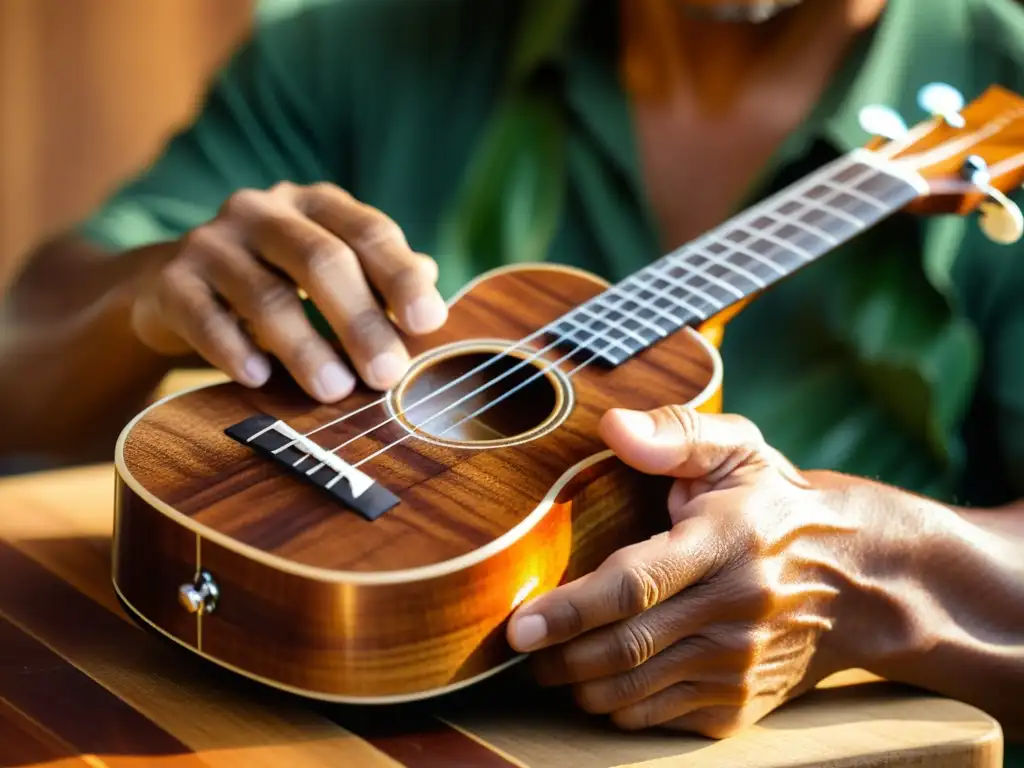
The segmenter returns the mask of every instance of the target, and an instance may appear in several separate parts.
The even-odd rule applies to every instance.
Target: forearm
[[[855,484],[845,495],[848,505],[874,505],[874,521],[888,521],[877,546],[861,556],[857,604],[846,614],[858,616],[836,630],[848,636],[847,654],[853,663],[890,680],[910,684],[974,704],[1000,719],[1007,734],[1020,738],[1024,733],[1024,504],[996,510],[972,510],[948,507],[898,490],[867,482]]]
[[[42,454],[59,461],[109,460],[118,431],[138,410],[173,362],[147,350],[131,333],[130,316],[133,298],[139,285],[166,258],[167,246],[111,258],[79,243],[59,242],[38,251],[12,286],[0,307],[0,418],[0,456],[16,454]]]

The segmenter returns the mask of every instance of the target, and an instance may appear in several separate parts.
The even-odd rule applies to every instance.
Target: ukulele
[[[254,391],[231,382],[193,389],[152,404],[125,427],[117,443],[112,579],[128,615],[194,653],[241,675],[307,697],[347,703],[394,703],[436,696],[481,681],[521,659],[505,642],[505,622],[520,603],[594,569],[614,551],[667,528],[666,480],[643,476],[619,462],[598,438],[597,421],[608,408],[652,409],[673,401],[706,411],[719,411],[723,369],[716,343],[723,321],[754,296],[896,212],[961,215],[980,209],[980,224],[990,238],[1009,245],[1024,233],[1021,211],[1004,194],[1024,182],[1024,99],[995,85],[965,108],[952,89],[932,85],[921,98],[935,116],[911,128],[882,107],[864,110],[861,123],[877,137],[613,286],[581,270],[552,265],[518,265],[485,273],[452,298],[447,324],[431,336],[403,339],[414,359],[403,381],[384,394],[360,387],[340,405],[316,404],[288,378]]]

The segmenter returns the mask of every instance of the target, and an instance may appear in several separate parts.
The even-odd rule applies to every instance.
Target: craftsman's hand
[[[143,342],[164,355],[179,355],[194,351],[240,383],[254,387],[262,386],[271,374],[266,352],[276,356],[308,394],[324,402],[335,402],[352,391],[358,374],[369,386],[384,390],[398,381],[410,361],[387,310],[392,312],[397,327],[411,335],[436,331],[446,320],[447,308],[436,289],[437,265],[427,256],[412,252],[399,226],[379,211],[358,201],[342,190],[325,183],[302,188],[285,182],[268,191],[244,190],[232,195],[215,219],[187,234],[158,278],[136,298],[132,326]],[[303,288],[336,333],[356,370],[352,372],[306,318],[297,289]]]
[[[830,632],[842,610],[842,596],[856,576],[858,535],[862,525],[842,504],[843,491],[814,485],[764,442],[755,426],[738,417],[704,415],[678,406],[649,412],[610,411],[601,422],[602,437],[624,462],[645,473],[677,477],[668,500],[672,526],[668,532],[615,553],[598,570],[521,606],[509,624],[509,642],[520,651],[534,651],[536,677],[546,685],[572,684],[579,704],[589,712],[607,714],[623,729],[669,726],[720,739],[753,722],[846,664],[830,646]]]

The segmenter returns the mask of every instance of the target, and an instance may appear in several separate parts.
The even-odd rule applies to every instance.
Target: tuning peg
[[[936,117],[940,117],[950,126],[956,128],[962,128],[967,124],[960,113],[964,107],[965,101],[961,93],[952,86],[942,83],[930,83],[919,90],[917,100],[922,110]]]
[[[994,242],[1005,245],[1015,244],[1024,236],[1024,217],[1018,205],[1011,200],[1000,190],[991,184],[991,178],[987,163],[977,155],[971,155],[966,159],[961,171],[962,175],[985,193],[988,199],[979,206],[980,214],[980,227],[988,238]]]
[[[861,109],[858,116],[861,128],[869,134],[891,140],[897,140],[903,138],[909,133],[909,129],[899,114],[890,108],[880,105],[870,105]]]
[[[991,199],[981,204],[980,209],[980,226],[987,237],[994,242],[1004,245],[1011,245],[1017,243],[1024,234],[1024,218],[1019,207],[1000,193],[1001,199]]]

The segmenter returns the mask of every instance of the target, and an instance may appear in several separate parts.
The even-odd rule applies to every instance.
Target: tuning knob
[[[970,155],[965,161],[961,171],[962,176],[973,184],[989,198],[979,206],[980,214],[980,227],[987,237],[994,242],[1005,245],[1015,244],[1024,236],[1024,217],[1018,205],[1008,198],[1003,192],[992,185],[990,171],[984,159],[976,155]]]
[[[882,105],[870,105],[861,109],[858,116],[861,128],[868,134],[881,137],[891,141],[901,139],[909,133],[909,129],[900,115],[890,108]]]
[[[956,128],[962,128],[967,124],[960,113],[964,107],[965,101],[961,93],[952,86],[942,83],[930,83],[919,90],[917,99],[920,107],[927,113],[936,117],[940,117],[950,126]]]
[[[987,237],[994,242],[1004,245],[1011,245],[1017,243],[1024,235],[1024,217],[1018,205],[996,190],[998,196],[989,199],[980,205],[980,226]]]
[[[200,571],[192,583],[187,583],[180,586],[178,592],[179,603],[184,607],[187,612],[193,614],[204,614],[211,613],[215,610],[219,597],[219,589],[211,574],[205,571]]]

